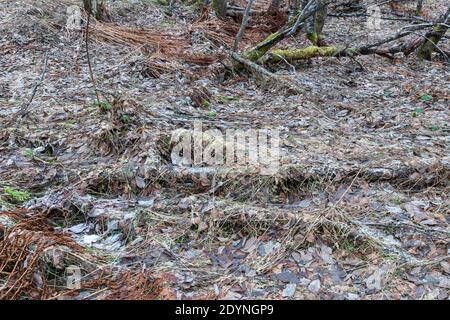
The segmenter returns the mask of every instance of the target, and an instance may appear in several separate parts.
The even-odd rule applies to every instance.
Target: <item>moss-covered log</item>
[[[353,56],[358,54],[358,50],[350,48],[345,49],[341,49],[334,47],[325,47],[311,46],[306,48],[298,49],[290,49],[286,50],[280,49],[273,50],[265,61],[265,63],[271,64],[276,63],[283,61],[293,62],[299,60],[305,60],[317,57],[345,56]]]
[[[271,41],[280,37],[280,31],[276,31],[278,32],[273,33],[266,38],[255,46],[255,47],[247,51],[243,54],[243,57],[251,61],[255,61],[262,57],[273,45],[281,40],[275,42]]]
[[[447,25],[450,19],[450,6],[445,15],[441,18],[441,23],[434,26],[433,30],[425,35],[425,39],[418,49],[417,54],[418,58],[427,60],[431,60],[432,54],[436,49],[438,44],[441,39],[445,34],[448,29]]]

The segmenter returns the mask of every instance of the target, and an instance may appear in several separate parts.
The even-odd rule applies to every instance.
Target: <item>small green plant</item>
[[[399,196],[394,196],[393,199],[392,199],[395,204],[399,205],[403,203],[403,199]]]
[[[33,150],[29,148],[28,148],[24,150],[22,154],[23,154],[24,157],[31,158],[33,157]]]
[[[63,123],[63,126],[69,129],[75,126],[76,125],[76,121],[74,120],[67,120],[67,121]]]
[[[289,133],[287,137],[287,140],[292,143],[295,143],[296,141],[295,137],[290,133]]]
[[[170,158],[171,148],[172,141],[171,136],[167,135],[163,135],[159,140],[161,150],[160,148],[160,150],[164,157],[165,158]]]
[[[207,108],[211,107],[210,106],[210,102],[207,100],[203,100],[202,103],[202,107]]]
[[[346,238],[341,242],[340,247],[341,249],[350,253],[354,253],[358,251],[357,244],[356,246],[355,241],[351,241],[353,240]]]
[[[393,92],[389,90],[384,90],[383,95],[383,96],[387,98],[392,96]]]
[[[222,102],[220,103],[225,103],[230,102],[235,100],[239,100],[239,97],[227,96],[219,96],[221,95],[217,96],[217,101]]]
[[[96,104],[102,112],[107,112],[111,110],[112,109],[112,105],[110,103],[106,102],[101,102],[98,104],[97,102]]]
[[[183,234],[174,239],[174,242],[177,244],[181,245],[187,242],[188,240],[188,236],[185,234]]]
[[[215,118],[217,116],[217,112],[215,111],[209,111],[207,114],[208,117]]]
[[[424,103],[429,102],[432,98],[433,97],[427,94],[423,94],[425,95],[420,96],[420,101]]]
[[[431,131],[435,132],[440,130],[440,128],[436,126],[431,126],[430,129]]]
[[[126,114],[122,115],[119,118],[119,119],[122,123],[127,124],[130,122],[130,116],[128,115],[124,115]]]
[[[423,113],[424,109],[423,111],[423,108],[417,108],[416,110],[411,113],[411,115],[414,119],[415,118],[421,113]]]
[[[170,148],[171,142],[171,137],[168,135],[164,135],[162,139],[163,146],[166,148]]]
[[[5,193],[14,201],[18,203],[21,203],[27,201],[31,198],[28,192],[24,191],[17,190],[11,187],[5,187],[4,190]]]

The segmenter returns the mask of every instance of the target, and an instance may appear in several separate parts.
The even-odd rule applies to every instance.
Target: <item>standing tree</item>
[[[215,13],[217,17],[224,18],[226,17],[227,1],[228,0],[212,0],[212,6]]]
[[[271,4],[269,8],[274,8],[278,9],[280,7],[281,1],[282,0],[271,0]]]
[[[319,45],[320,46],[324,44],[323,39],[321,35],[325,22],[327,14],[327,4],[322,0],[316,0],[320,8],[311,16],[306,20],[306,30],[308,39],[315,45]],[[308,5],[311,0],[302,0],[302,10]]]
[[[423,4],[423,0],[419,0],[417,1],[416,10],[416,15],[420,16],[421,15],[422,15]]]
[[[437,47],[438,43],[445,34],[448,29],[448,24],[450,20],[450,6],[446,12],[441,18],[439,23],[435,25],[433,29],[425,35],[425,39],[418,49],[417,54],[420,59],[431,60],[432,53],[434,52]]]
[[[84,8],[87,12],[94,16],[97,20],[102,21],[106,21],[110,20],[109,13],[108,15],[104,1],[105,0],[83,0]]]

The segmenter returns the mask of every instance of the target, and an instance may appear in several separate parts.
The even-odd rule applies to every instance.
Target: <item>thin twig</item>
[[[88,64],[90,75],[91,80],[94,87],[95,92],[97,100],[97,104],[100,105],[100,98],[93,72],[90,56],[89,49],[89,31],[90,19],[90,15],[91,14],[87,13],[87,21],[85,39],[85,45],[88,63]]]

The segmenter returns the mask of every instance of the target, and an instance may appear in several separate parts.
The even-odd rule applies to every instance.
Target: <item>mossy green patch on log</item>
[[[433,30],[430,34],[426,36],[427,40],[418,48],[417,53],[418,58],[427,60],[431,60],[432,54],[436,48],[438,43],[442,37],[443,37],[446,32],[448,28],[446,26],[442,25],[438,25],[433,28]]]
[[[271,34],[253,48],[243,53],[243,57],[251,61],[256,61],[262,57],[262,56],[274,45],[269,42],[278,36],[279,36],[279,32],[276,32]]]
[[[310,46],[305,48],[299,49],[275,49],[270,53],[270,57],[265,60],[265,63],[271,64],[272,63],[277,63],[282,61],[286,61],[290,62],[298,60],[305,60],[317,57],[345,56],[353,56],[359,53],[357,49],[352,48],[342,49],[334,47],[328,47]]]
[[[314,33],[307,33],[307,38],[315,45],[317,45],[319,41],[319,37],[318,34],[313,32]]]
[[[309,59],[315,57],[319,57],[332,56],[339,52],[338,48],[332,47],[325,47],[311,46],[301,49],[294,49],[290,50],[276,49],[271,52],[271,56],[268,61],[268,62],[272,63],[276,63],[284,60],[289,61],[302,60]]]
[[[227,4],[227,0],[212,0],[212,1],[211,5],[214,11],[216,16],[219,17],[224,18],[226,15]]]

